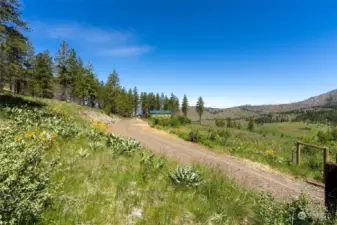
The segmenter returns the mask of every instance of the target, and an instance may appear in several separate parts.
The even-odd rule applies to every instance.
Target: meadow
[[[91,110],[71,103],[11,96],[1,96],[0,113],[0,224],[174,224],[309,224],[333,224],[334,220],[324,216],[324,210],[321,206],[309,207],[310,201],[304,196],[287,203],[278,202],[267,194],[253,192],[241,187],[233,180],[218,172],[199,165],[181,166],[163,157],[153,155],[150,150],[145,149],[135,140],[122,138],[105,132],[107,125],[99,121],[87,121],[78,114],[81,110]]]
[[[166,130],[171,133],[175,134],[185,140],[202,144],[218,152],[223,152],[265,164],[273,168],[293,175],[297,177],[312,178],[318,181],[322,181],[323,169],[323,155],[320,150],[309,147],[302,147],[301,165],[297,167],[295,151],[297,141],[301,141],[318,145],[328,147],[330,152],[329,161],[334,161],[337,150],[337,146],[335,141],[322,141],[318,133],[324,134],[332,129],[329,125],[298,122],[266,123],[261,125],[255,124],[253,130],[248,130],[248,122],[244,120],[235,121],[235,125],[228,127],[224,123],[220,126],[216,126],[214,122],[205,121],[201,124],[188,122],[185,122],[181,119],[170,119],[158,121],[158,119],[152,118],[149,121],[152,126],[157,128]]]

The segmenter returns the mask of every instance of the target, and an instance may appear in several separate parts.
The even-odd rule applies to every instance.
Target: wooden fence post
[[[296,164],[299,165],[300,165],[301,159],[300,161],[301,153],[301,145],[298,141],[297,143],[296,156]]]
[[[329,149],[325,148],[323,150],[323,179],[325,183],[326,177],[326,165],[328,158],[328,150]]]

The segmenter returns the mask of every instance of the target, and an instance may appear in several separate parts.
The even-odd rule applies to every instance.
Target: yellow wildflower
[[[35,132],[34,131],[30,131],[30,132],[25,133],[24,137],[25,135],[25,139],[26,137],[28,139],[34,136],[35,134]]]
[[[266,151],[265,149],[265,153],[269,155],[274,155],[275,151],[271,149],[267,149]]]
[[[92,122],[92,126],[97,129],[101,130],[105,130],[107,127],[105,123],[97,121],[93,121],[95,122]]]

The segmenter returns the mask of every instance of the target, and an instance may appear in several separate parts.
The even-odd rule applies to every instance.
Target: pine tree
[[[203,116],[204,110],[204,102],[202,98],[203,97],[199,97],[196,105],[196,112],[197,112],[199,116],[199,121],[201,125],[202,114]]]
[[[253,131],[255,126],[253,119],[250,119],[248,125],[248,129],[249,131]]]
[[[22,73],[24,58],[26,52],[27,44],[27,40],[21,32],[21,30],[25,31],[29,30],[26,22],[22,20],[20,10],[22,6],[19,2],[19,0],[1,0],[0,3],[0,93],[3,89],[4,83],[9,83],[12,91],[16,85],[15,91],[18,91],[18,85],[20,81]]]
[[[187,117],[188,109],[188,100],[186,95],[185,94],[183,99],[182,106],[182,111],[184,116]]]
[[[166,95],[164,99],[163,109],[165,110],[169,110],[170,108],[170,101],[168,97]]]
[[[52,56],[51,58],[48,51],[44,51],[43,53],[40,53],[36,55],[34,68],[34,73],[33,78],[35,81],[32,86],[32,95],[47,98],[52,98],[53,96],[54,77],[53,74],[53,65]]]
[[[160,96],[159,93],[157,93],[155,99],[155,104],[156,102],[155,106],[156,104],[155,108],[156,110],[160,110],[161,106],[160,100]]]
[[[20,88],[23,89],[20,91],[24,91],[25,94],[31,94],[31,90],[32,84],[30,84],[35,82],[34,75],[35,56],[33,44],[32,43],[28,41],[27,47],[26,50],[26,54],[24,58],[24,68],[23,73],[24,77],[23,81],[24,87]]]
[[[169,108],[171,111],[171,115],[174,116],[178,115],[179,111],[179,99],[172,93],[170,98],[169,101]]]
[[[68,73],[68,77],[67,86],[69,90],[69,98],[72,99],[75,97],[76,82],[78,77],[78,73],[80,73],[82,72],[82,68],[80,68],[78,64],[78,60],[76,52],[74,49],[70,49],[69,52],[69,57],[67,61]]]
[[[118,73],[114,70],[112,74],[110,74],[106,83],[105,88],[104,107],[106,112],[111,113],[117,113],[117,105],[116,100],[119,93],[121,89]]]
[[[57,70],[57,79],[59,83],[61,86],[61,99],[64,100],[69,100],[70,96],[70,90],[72,82],[73,77],[70,72],[69,63],[69,59],[71,51],[70,50],[65,40],[61,44],[56,56],[55,60],[57,64],[56,66]],[[74,56],[74,51],[72,51],[72,59]]]
[[[76,63],[76,72],[74,86],[74,90],[73,90],[76,97],[80,100],[80,104],[84,105],[86,100],[87,99],[88,99],[89,94],[89,90],[87,78],[86,76],[87,72],[86,68],[83,66],[83,62],[81,58],[77,58]]]
[[[133,113],[134,106],[133,102],[134,98],[132,89],[131,88],[128,90],[127,99],[127,111],[128,117],[131,117]]]
[[[164,93],[161,93],[160,100],[160,108],[161,110],[164,109],[165,100],[165,96]]]
[[[117,113],[122,116],[126,117],[128,113],[128,99],[127,92],[125,88],[122,88],[118,93],[116,97],[115,98],[116,113]]]
[[[142,113],[143,115],[147,115],[149,107],[148,98],[148,96],[146,92],[142,92],[141,95],[141,103]]]
[[[148,107],[151,111],[152,110],[156,109],[156,98],[154,93],[152,92],[150,92],[147,96]]]
[[[90,102],[91,107],[95,107],[97,98],[98,98],[98,94],[99,82],[97,79],[95,74],[94,71],[93,65],[89,62],[87,67],[86,68],[86,79],[88,86],[88,102]]]
[[[133,105],[134,115],[137,116],[137,112],[139,104],[139,97],[137,87],[134,87],[133,92]]]

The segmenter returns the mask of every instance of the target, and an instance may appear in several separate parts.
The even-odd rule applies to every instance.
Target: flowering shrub
[[[34,222],[51,200],[52,190],[47,189],[49,182],[49,174],[52,167],[49,163],[43,160],[43,153],[49,146],[48,141],[41,141],[40,138],[47,138],[43,132],[38,135],[33,131],[25,132],[21,131],[22,126],[18,126],[15,122],[4,125],[1,124],[0,135],[0,211],[1,219],[4,224],[20,224],[24,222],[28,224]]]
[[[92,141],[88,144],[89,150],[96,151],[108,147],[114,155],[131,154],[140,149],[140,143],[132,139],[125,140],[117,136],[105,134],[106,125],[101,122],[92,122],[91,126],[81,125],[77,123],[72,119],[60,113],[62,112],[53,108],[50,110],[34,108],[19,107],[8,107],[4,109],[5,115],[10,121],[5,123],[0,123],[0,216],[1,214],[0,224],[33,224],[40,216],[44,209],[48,206],[52,199],[53,195],[53,189],[49,182],[49,178],[53,168],[56,163],[52,160],[44,160],[46,150],[50,149],[53,141],[59,138],[63,141],[77,137],[86,137]],[[85,157],[90,154],[83,148],[80,152],[80,157]]]
[[[92,126],[96,129],[101,131],[105,131],[107,127],[105,123],[97,121],[93,121],[95,122],[92,122]]]

